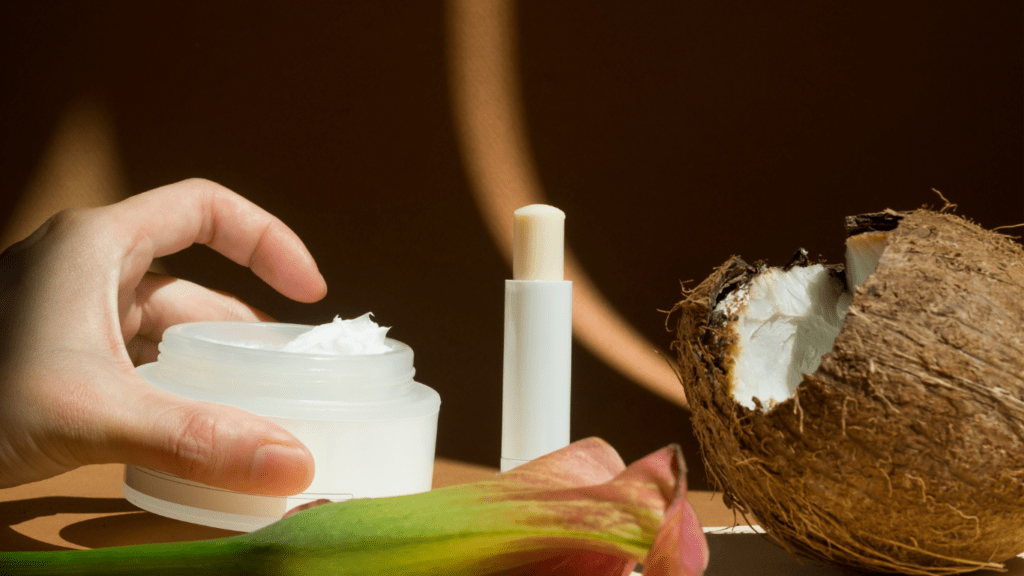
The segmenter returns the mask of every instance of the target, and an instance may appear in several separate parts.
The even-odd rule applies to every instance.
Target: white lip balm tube
[[[572,322],[572,282],[564,280],[564,212],[548,205],[530,205],[514,211],[513,256],[513,280],[506,280],[505,305],[501,471],[505,472],[569,444]]]

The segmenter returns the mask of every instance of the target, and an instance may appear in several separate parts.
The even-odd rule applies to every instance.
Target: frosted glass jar
[[[138,367],[139,374],[155,387],[189,398],[232,405],[269,418],[291,432],[309,448],[315,459],[315,478],[305,493],[288,497],[249,495],[203,485],[167,473],[128,464],[123,489],[126,499],[139,507],[167,517],[230,530],[251,531],[273,522],[294,506],[322,498],[341,501],[353,498],[390,496],[430,491],[431,485],[440,397],[433,389],[414,381],[413,350],[393,338],[385,341],[394,348],[389,352],[359,355],[294,353],[272,350],[313,327],[293,324],[238,322],[201,322],[175,325],[164,332],[157,362]]]

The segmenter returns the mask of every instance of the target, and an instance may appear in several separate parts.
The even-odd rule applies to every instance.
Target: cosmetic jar
[[[433,389],[414,381],[413,349],[397,340],[386,339],[391,351],[367,354],[299,353],[274,350],[312,328],[304,325],[254,322],[199,322],[175,325],[164,332],[157,361],[137,368],[142,377],[155,387],[191,399],[231,405],[265,417],[286,428],[309,448],[315,460],[315,478],[305,493],[287,497],[251,495],[208,486],[167,473],[133,465],[126,466],[123,490],[126,499],[143,509],[178,520],[238,531],[252,531],[278,520],[292,507],[322,498],[339,501],[355,498],[394,496],[428,491],[431,487],[440,397]]]

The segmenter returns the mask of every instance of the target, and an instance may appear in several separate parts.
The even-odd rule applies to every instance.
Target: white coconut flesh
[[[877,267],[888,237],[886,232],[871,232],[850,237],[847,242],[847,284],[821,264],[793,267],[789,269],[770,268],[757,275],[747,286],[730,292],[715,308],[731,320],[727,328],[734,332],[735,344],[729,352],[732,359],[727,376],[731,394],[736,402],[751,410],[756,410],[755,397],[765,410],[792,397],[804,376],[817,370],[824,355],[830,351],[841,330],[855,291]]]

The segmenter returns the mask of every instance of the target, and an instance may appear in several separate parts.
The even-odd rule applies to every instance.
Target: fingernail
[[[311,482],[314,474],[312,456],[304,447],[292,445],[269,443],[261,445],[255,452],[250,473],[250,478],[255,490],[262,494],[275,495],[290,495],[299,493],[306,489]]]

